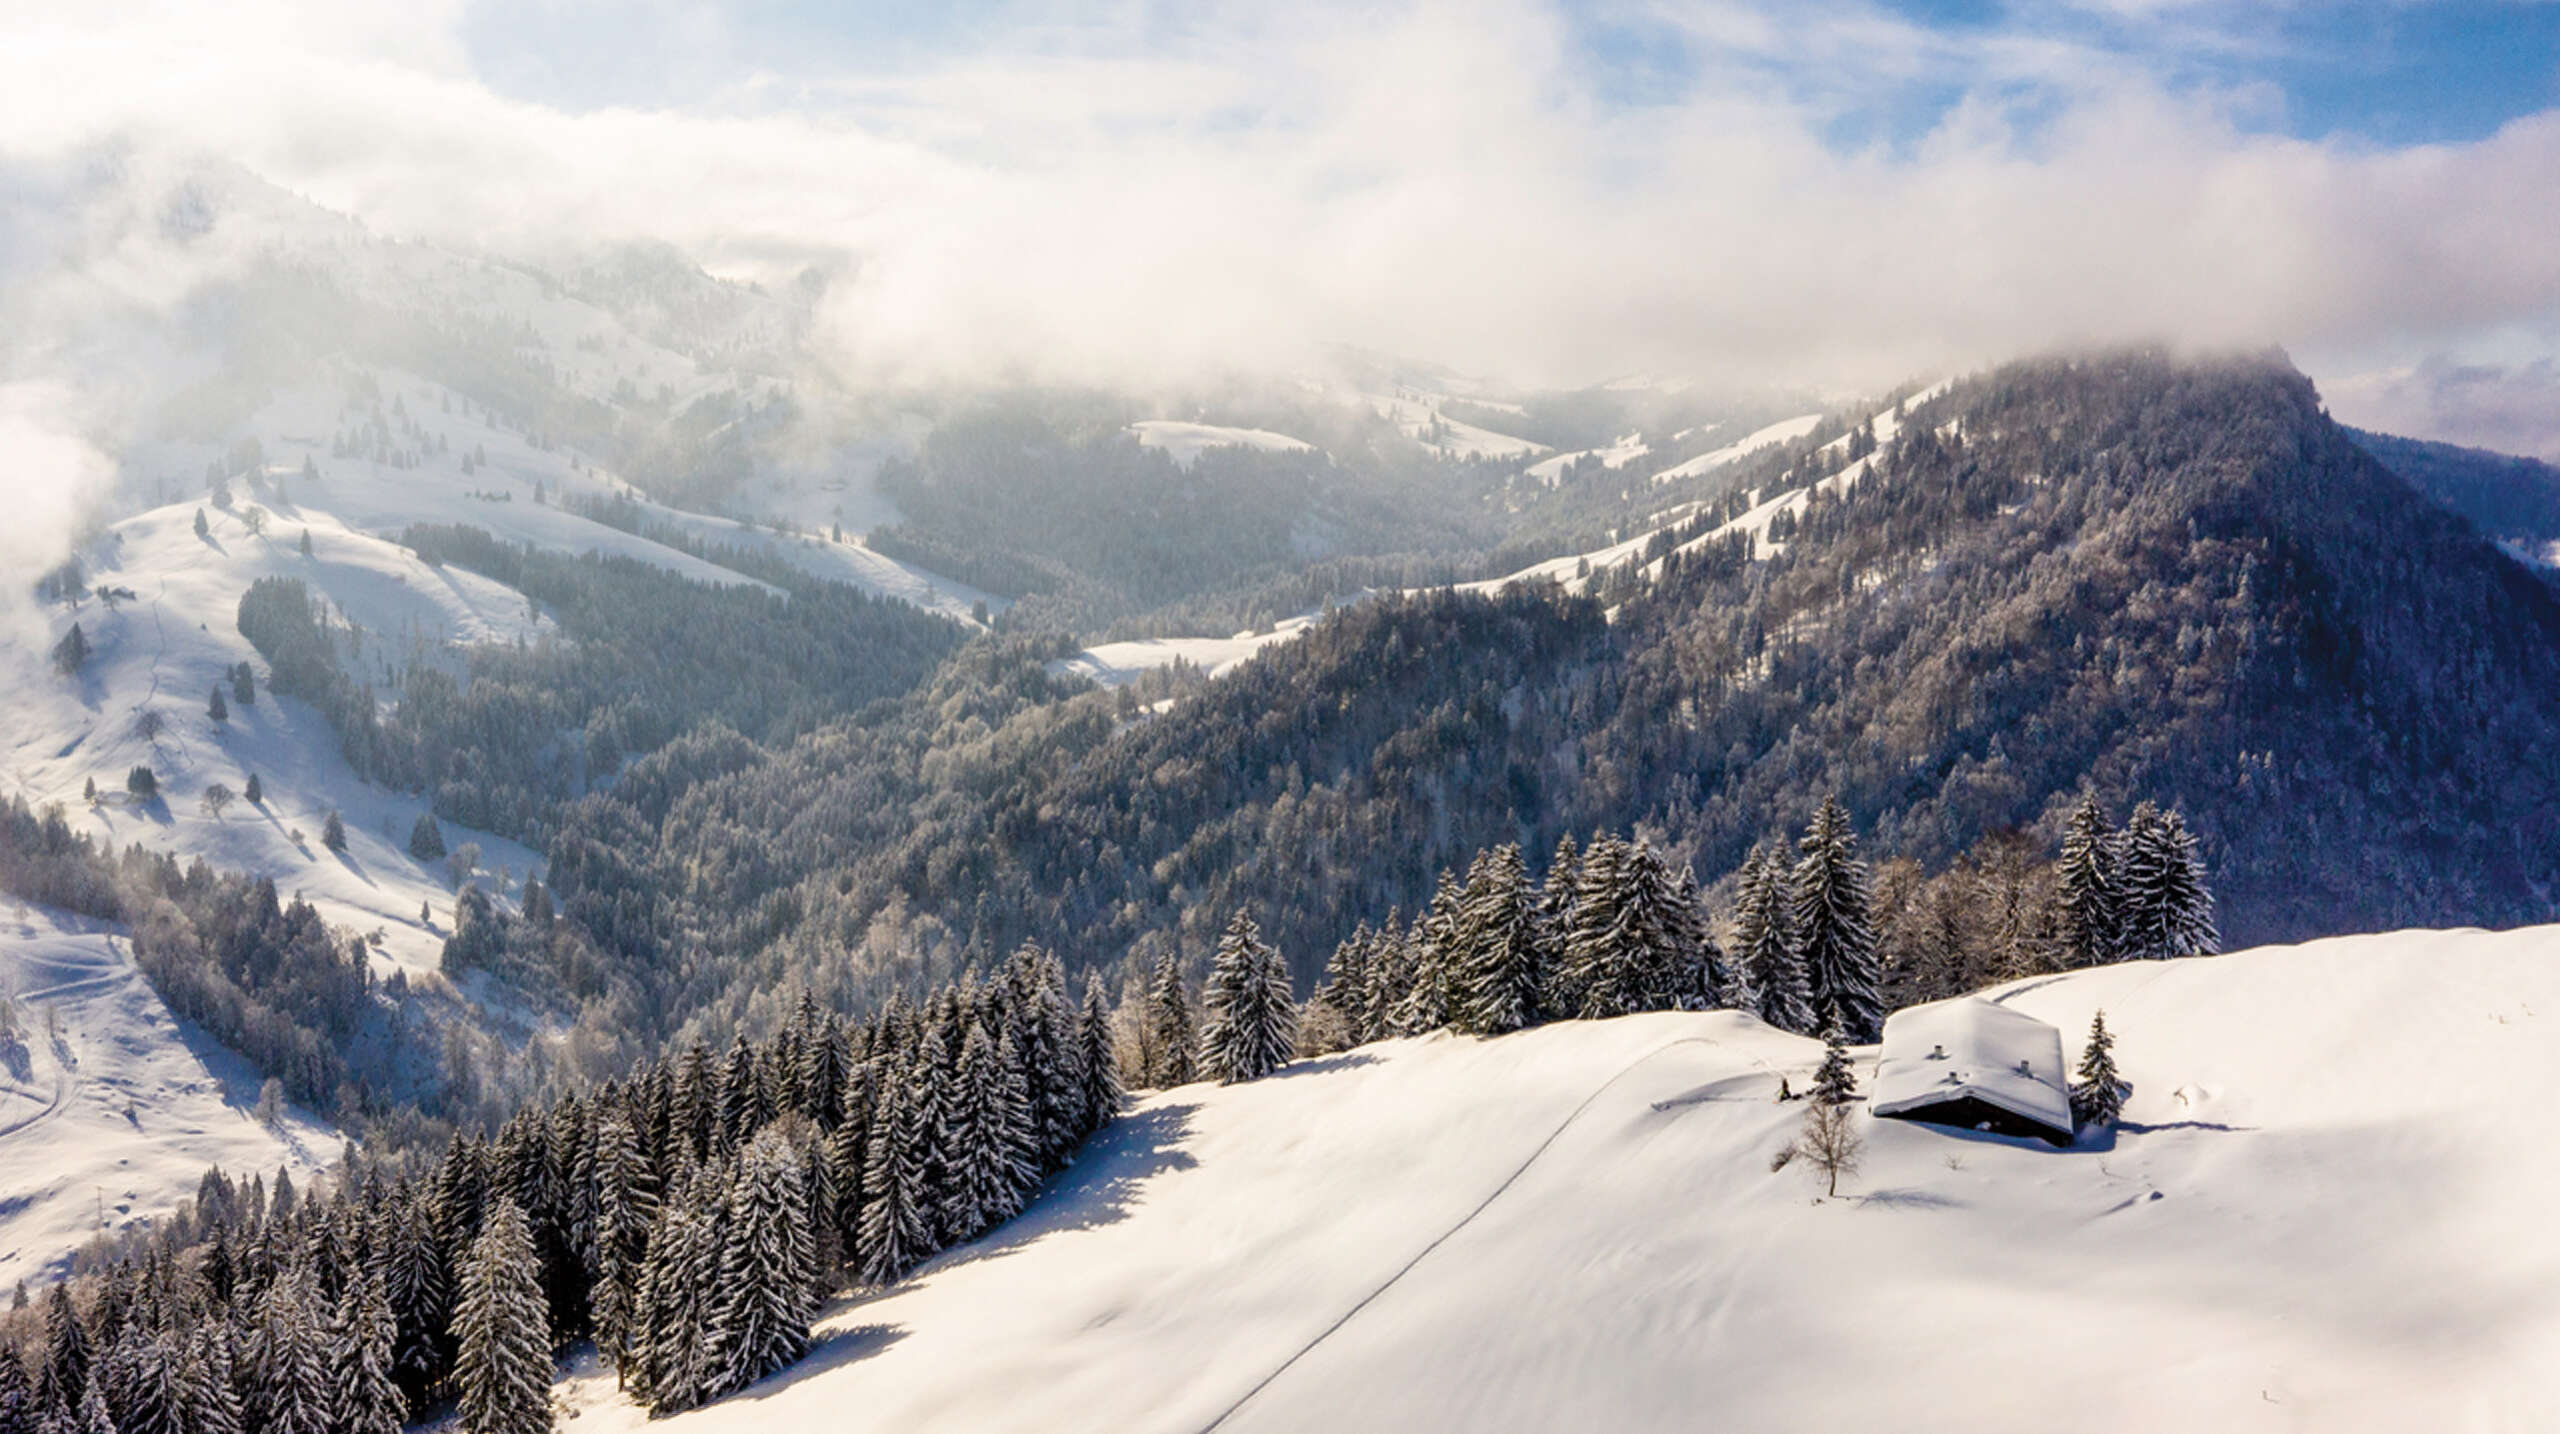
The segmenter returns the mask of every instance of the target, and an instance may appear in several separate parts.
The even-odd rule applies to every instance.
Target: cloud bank
[[[832,274],[825,333],[848,376],[865,383],[1006,377],[1152,383],[1239,368],[1289,369],[1342,342],[1526,381],[1576,383],[1634,371],[1856,387],[2062,344],[2158,338],[2203,344],[2279,344],[2385,374],[2521,325],[2560,352],[2560,110],[2522,117],[2477,142],[2399,147],[2293,138],[2266,127],[2267,94],[2191,83],[2138,47],[2105,50],[2024,28],[1950,38],[1864,5],[1673,4],[1624,12],[1680,72],[1649,88],[1593,55],[1589,16],[1531,3],[1202,8],[1175,19],[1137,7],[1096,22],[1008,8],[912,52],[776,64],[725,11],[670,4],[623,11],[536,0],[522,25],[558,41],[544,56],[492,52],[508,14],[448,2],[367,15],[284,3],[127,9],[87,21],[13,19],[0,58],[0,131],[20,153],[69,153],[104,136],[215,151],[387,232],[507,249],[640,236],[671,240],[721,271],[778,278],[813,263]],[[1869,141],[1846,140],[1887,96],[1951,95],[1922,121]],[[2133,7],[2155,35],[2192,18],[2176,7]],[[630,98],[631,75],[676,75],[660,98]],[[2517,443],[2560,438],[2522,413]],[[581,87],[578,50],[610,82]]]

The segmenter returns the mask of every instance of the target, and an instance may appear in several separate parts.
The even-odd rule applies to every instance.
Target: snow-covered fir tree
[[[619,1368],[628,1355],[637,1324],[638,1292],[649,1229],[654,1224],[657,1202],[653,1179],[634,1127],[618,1115],[599,1121],[593,1128],[590,1165],[595,1214],[589,1257],[593,1333],[600,1353]]]
[[[452,1292],[448,1270],[428,1208],[429,1197],[420,1192],[394,1200],[386,1213],[378,1246],[386,1298],[395,1326],[392,1374],[403,1394],[408,1418],[422,1417],[450,1365],[444,1337],[450,1322]]]
[[[76,1410],[87,1390],[91,1362],[88,1332],[72,1308],[67,1287],[57,1282],[47,1294],[43,1323],[45,1340],[37,1381],[37,1401],[41,1407]]]
[[[1846,812],[1833,797],[1824,799],[1799,844],[1800,858],[1794,871],[1792,917],[1815,1017],[1825,1024],[1836,1022],[1848,1040],[1862,1042],[1876,1040],[1883,1015],[1878,988],[1879,972],[1866,866],[1856,855],[1856,840]]]
[[[859,1253],[862,1278],[871,1285],[893,1285],[932,1251],[937,1213],[929,1207],[922,1156],[923,1133],[911,1078],[895,1073],[884,1081],[869,1139]]]
[[[240,1398],[228,1331],[209,1322],[199,1325],[189,1340],[187,1352],[180,1368],[180,1405],[189,1434],[246,1434],[245,1415]]]
[[[740,1388],[798,1359],[807,1349],[814,1304],[812,1293],[814,1250],[807,1222],[807,1197],[798,1153],[779,1130],[770,1126],[753,1137],[741,1151],[725,1204],[724,1241],[713,1326],[717,1393]]]
[[[1175,954],[1168,950],[1159,960],[1149,987],[1148,1016],[1154,1059],[1147,1074],[1151,1083],[1160,1089],[1185,1084],[1198,1078],[1198,1038],[1188,990]]]
[[[524,1213],[503,1195],[491,1203],[464,1268],[455,1317],[458,1350],[454,1380],[464,1426],[473,1434],[545,1434],[553,1428],[550,1389],[552,1376],[551,1335],[539,1261]]]
[[[1258,1078],[1282,1067],[1295,1052],[1297,1013],[1286,963],[1275,949],[1261,940],[1258,927],[1247,912],[1236,913],[1220,942],[1204,997],[1206,1014],[1201,1041],[1203,1074],[1227,1084]]]
[[[1500,1035],[1541,1021],[1548,955],[1536,903],[1518,845],[1506,844],[1477,859],[1463,893],[1460,926],[1460,960],[1455,1024],[1461,1029],[1479,1035]]]
[[[1823,1059],[1815,1075],[1811,1095],[1819,1103],[1835,1107],[1853,1104],[1859,1097],[1854,1067],[1847,1053],[1845,1035],[1837,1021],[1826,1025],[1823,1036],[1825,1047]]]
[[[1458,973],[1463,890],[1457,874],[1443,869],[1433,899],[1404,942],[1405,978],[1390,1018],[1393,1033],[1411,1037],[1450,1025]]]
[[[1036,1173],[1044,1175],[1063,1166],[1084,1135],[1077,1106],[1082,1052],[1074,1038],[1075,1018],[1063,965],[1055,954],[1033,943],[1025,943],[1008,964],[1005,983],[1012,997],[1012,1017],[1003,1033],[1013,1045],[1030,1100],[1027,1116],[1033,1134]]]
[[[1019,1150],[1019,1132],[1025,1121],[1018,1073],[1010,1072],[983,1026],[973,1024],[965,1039],[958,1072],[957,1099],[950,1128],[956,1166],[943,1214],[947,1238],[954,1241],[970,1240],[990,1226],[1010,1217],[1033,1175]]]
[[[2118,899],[2117,844],[2107,819],[2093,794],[2086,794],[2066,825],[2056,872],[2055,909],[2062,959],[2066,966],[2090,966],[2114,960],[2121,940],[2121,916]]]
[[[1802,957],[1793,935],[1791,871],[1781,855],[1763,842],[1752,847],[1737,878],[1734,915],[1736,1003],[1749,1006],[1769,1025],[1785,1030],[1809,1034],[1816,1026]]]
[[[398,1434],[406,1415],[406,1402],[392,1375],[396,1329],[377,1273],[361,1266],[348,1278],[331,1330],[331,1398],[334,1434]]]
[[[278,1275],[266,1288],[246,1352],[249,1421],[253,1428],[278,1434],[327,1434],[333,1401],[321,1316],[308,1272],[289,1268]]]
[[[1391,910],[1384,924],[1375,933],[1367,964],[1367,1003],[1361,1024],[1363,1041],[1384,1039],[1397,1034],[1397,1013],[1404,1004],[1415,978],[1414,940],[1399,910]]]
[[[1613,1004],[1617,983],[1604,974],[1617,958],[1622,942],[1620,905],[1626,889],[1625,867],[1631,855],[1627,842],[1613,835],[1600,835],[1585,848],[1578,863],[1567,924],[1551,970],[1548,1008],[1560,1015],[1586,1017]]]
[[[1078,1020],[1078,1042],[1083,1057],[1080,1064],[1081,1084],[1082,1135],[1089,1136],[1118,1114],[1123,1098],[1110,1006],[1098,971],[1088,974],[1083,1004]]]
[[[2083,1126],[2100,1127],[2112,1126],[2120,1117],[2126,1092],[2113,1057],[2113,1036],[2105,1025],[2103,1009],[2094,1014],[2089,1036],[2069,1096],[2074,1119]]]
[[[14,1348],[0,1348],[0,1430],[8,1434],[34,1434],[39,1413],[34,1383]]]
[[[2211,955],[2222,949],[2222,933],[2214,929],[2214,893],[2204,880],[2204,858],[2196,853],[2196,839],[2179,812],[2167,812],[2152,834],[2157,846],[2158,895],[2153,896],[2162,910],[2158,921],[2163,959],[2184,955]]]
[[[637,1323],[626,1358],[625,1380],[656,1413],[689,1409],[709,1396],[714,1380],[712,1320],[721,1245],[716,1172],[695,1166],[672,1186],[652,1232],[637,1297]]]

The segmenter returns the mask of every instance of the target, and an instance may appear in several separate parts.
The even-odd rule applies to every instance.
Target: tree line
[[[401,1174],[351,1155],[318,1190],[207,1172],[193,1204],[96,1273],[0,1326],[0,1434],[388,1434],[451,1403],[474,1434],[533,1434],[553,1427],[550,1384],[559,1352],[590,1339],[634,1395],[660,1414],[715,1400],[800,1358],[821,1299],[847,1285],[892,1286],[941,1249],[980,1237],[1009,1220],[1120,1106],[1109,1008],[1095,982],[1075,1005],[1056,957],[1026,946],[993,970],[858,1021],[827,1012],[805,993],[790,1022],[761,1043],[739,1036],[720,1057],[700,1043],[618,1080],[519,1111],[490,1138],[456,1135],[439,1158]]]

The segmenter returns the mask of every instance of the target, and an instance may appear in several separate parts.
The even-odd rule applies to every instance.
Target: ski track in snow
[[[1282,1376],[1410,1275],[1422,1262],[1483,1215],[1547,1154],[1554,1144],[1622,1080],[1671,1050],[1692,1046],[1727,1046],[1721,1039],[1700,1036],[1674,1039],[1626,1064],[1593,1089],[1480,1203],[1430,1242],[1313,1339],[1303,1345],[1202,1428],[1201,1434],[1213,1434]]]

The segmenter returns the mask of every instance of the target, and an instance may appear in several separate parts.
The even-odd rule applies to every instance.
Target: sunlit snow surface
[[[10,1003],[15,1036],[0,1035],[0,1289],[60,1274],[75,1251],[100,1234],[121,1231],[165,1214],[193,1195],[207,1166],[218,1163],[239,1178],[288,1166],[299,1181],[338,1156],[338,1140],[326,1128],[289,1109],[272,1129],[254,1117],[261,1082],[249,1064],[170,1012],[133,964],[129,942],[112,927],[41,907],[0,900],[0,995]]]
[[[2548,1213],[2560,1149],[2541,1134],[2547,1093],[2560,1078],[2560,927],[2506,933],[2412,932],[2029,980],[1994,995],[2061,1029],[2074,1062],[2093,1009],[2104,1006],[2132,1092],[2123,1129],[2073,1148],[1864,1117],[1866,1164],[1831,1201],[1802,1163],[1770,1171],[1805,1108],[1771,1099],[1782,1074],[1803,1089],[1820,1047],[1732,1014],[1653,1015],[1484,1040],[1447,1036],[1378,1045],[1238,1087],[1189,1086],[1143,1099],[1024,1217],[989,1240],[946,1254],[901,1288],[830,1309],[809,1362],[710,1408],[653,1424],[591,1371],[566,1389],[582,1430],[747,1431],[1849,1430],[2535,1430],[2560,1425],[2560,1230]]]

